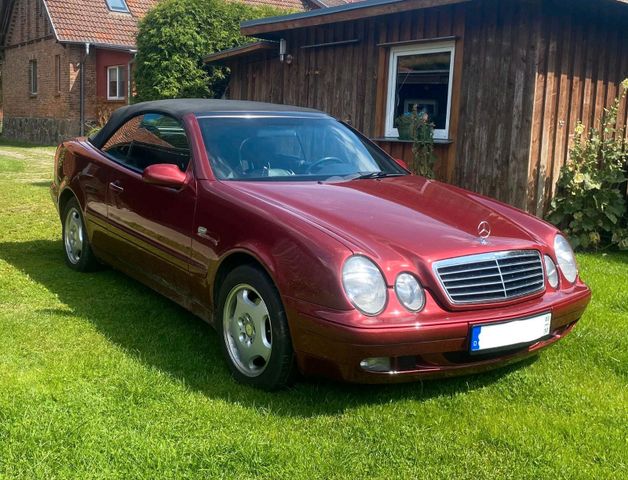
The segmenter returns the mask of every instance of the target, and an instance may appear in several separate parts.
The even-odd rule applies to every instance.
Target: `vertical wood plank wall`
[[[317,108],[348,122],[370,137],[383,137],[383,113],[381,105],[385,105],[387,88],[388,48],[377,46],[381,43],[457,36],[456,64],[454,68],[454,87],[450,127],[454,141],[457,132],[459,88],[461,82],[464,29],[464,5],[453,5],[315,27],[286,32],[287,48],[293,59],[290,65],[280,63],[275,54],[235,59],[228,63],[233,72],[229,87],[228,98],[275,102]],[[455,143],[438,145],[435,150],[439,160],[437,166],[439,177],[451,180],[455,155]],[[378,141],[381,146],[396,157],[412,161],[411,143]],[[358,39],[356,43],[335,46],[303,49],[302,46],[349,40]]]
[[[233,72],[229,86],[228,97],[234,99],[265,101],[317,108],[343,120],[349,121],[357,128],[369,136],[373,136],[377,68],[377,23],[371,19],[348,22],[290,31],[285,34],[288,52],[293,57],[290,64],[280,62],[276,52],[267,53],[260,57],[243,57],[228,63]],[[342,41],[360,39],[356,43],[334,46],[302,49],[302,46]]]
[[[581,5],[575,4],[568,12],[551,2],[544,4],[535,36],[538,35],[537,64],[538,71],[535,90],[526,205],[527,210],[540,216],[547,211],[559,176],[560,168],[567,160],[577,122],[582,121],[585,127],[593,126],[599,127],[604,108],[612,104],[619,92],[621,81],[628,77],[628,7],[607,2],[587,2]],[[618,126],[627,127],[627,116],[628,99],[622,103],[618,119]]]
[[[536,69],[535,64],[536,36],[540,1],[489,0],[470,4],[467,12],[465,38],[465,51],[460,111],[460,141],[454,175],[454,183],[465,188],[490,196],[522,208],[526,206],[526,191],[528,179],[528,163]]]

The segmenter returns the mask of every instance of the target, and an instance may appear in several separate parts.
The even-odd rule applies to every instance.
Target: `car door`
[[[110,251],[125,270],[132,270],[132,274],[141,277],[155,288],[179,300],[186,297],[189,285],[189,265],[196,194],[196,185],[191,164],[189,143],[183,125],[174,118],[159,114],[144,114],[130,119],[107,141],[101,150],[112,161],[108,180],[107,219],[112,235]],[[179,189],[151,184],[144,181],[143,172],[149,165],[166,164],[175,164],[186,176],[185,182]]]

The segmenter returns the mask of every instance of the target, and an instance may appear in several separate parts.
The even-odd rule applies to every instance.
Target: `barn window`
[[[126,70],[123,66],[112,66],[107,68],[107,86],[108,84],[107,97],[108,100],[125,100]]]
[[[125,0],[106,0],[107,6],[111,11],[129,13],[129,10]]]
[[[55,90],[58,95],[61,91],[61,56],[59,55],[55,55]]]
[[[451,104],[453,71],[454,53],[455,49],[453,41],[419,45],[406,45],[391,48],[389,70],[387,108],[385,127],[385,136],[390,137],[397,137],[398,133],[395,123],[395,119],[404,114],[412,112],[415,105],[418,112],[426,113],[431,121],[435,126],[434,137],[438,139],[447,139],[449,135],[449,127]]]
[[[37,60],[29,60],[29,93],[32,95],[36,95],[38,92],[38,85],[37,64]]]

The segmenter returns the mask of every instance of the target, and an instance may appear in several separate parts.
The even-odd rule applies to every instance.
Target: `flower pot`
[[[399,125],[397,129],[398,131],[398,138],[401,140],[412,140],[412,125]]]

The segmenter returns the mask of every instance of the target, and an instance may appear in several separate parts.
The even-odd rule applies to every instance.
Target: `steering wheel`
[[[345,162],[339,158],[334,156],[326,156],[316,161],[310,165],[307,169],[307,173],[311,173],[315,170],[319,170],[321,166],[328,163],[331,164],[344,164]],[[319,167],[318,169],[315,167]]]

